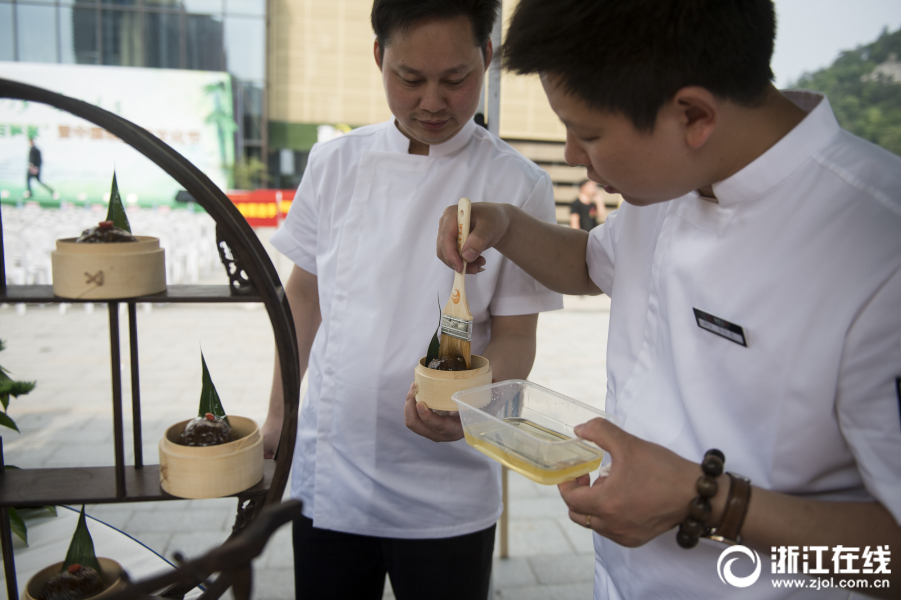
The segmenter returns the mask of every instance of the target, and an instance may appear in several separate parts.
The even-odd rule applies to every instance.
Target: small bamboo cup
[[[104,589],[98,594],[84,600],[100,600],[125,587],[121,577],[125,569],[117,562],[107,558],[98,558],[102,572],[101,576],[104,583]],[[38,571],[26,584],[22,600],[39,600],[42,595],[43,588],[47,581],[59,573],[63,565],[62,561]]]
[[[424,402],[431,410],[457,411],[457,405],[450,397],[457,392],[492,383],[492,372],[488,360],[482,356],[471,355],[471,369],[464,371],[441,371],[428,368],[425,362],[425,357],[420,360],[414,371],[414,380],[418,387],[416,398],[417,402]]]
[[[136,236],[138,241],[117,243],[76,243],[74,238],[56,239],[56,249],[51,254],[54,294],[60,297],[74,299],[111,299],[126,298],[158,293],[166,290],[166,280],[164,250],[160,247],[158,238],[146,236]]]
[[[165,492],[178,497],[196,499],[229,496],[248,489],[263,479],[263,454],[262,437],[256,423],[252,419],[236,416],[228,416],[232,431],[238,439],[225,444],[202,447],[185,446],[177,443],[189,420],[177,423],[169,428],[159,444],[160,464],[160,485]]]

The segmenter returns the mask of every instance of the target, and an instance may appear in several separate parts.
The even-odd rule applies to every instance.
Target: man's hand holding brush
[[[493,247],[553,292],[574,295],[598,295],[601,291],[589,278],[585,257],[588,240],[588,232],[541,221],[513,205],[478,202],[472,204],[469,235],[462,248],[462,253],[457,251],[457,235],[456,206],[448,207],[440,219],[436,250],[438,258],[459,273],[466,258],[468,274],[478,273],[487,262],[480,254]]]

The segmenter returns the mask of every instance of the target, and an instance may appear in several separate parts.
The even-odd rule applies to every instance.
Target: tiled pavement
[[[38,387],[29,395],[11,401],[9,412],[21,428],[21,435],[5,429],[1,432],[6,462],[23,467],[113,465],[110,388],[108,317],[106,306],[98,303],[90,313],[81,305],[60,306],[0,306],[0,336],[7,344],[0,361],[18,379],[38,380]],[[261,305],[158,305],[138,310],[144,451],[146,463],[157,463],[157,443],[166,428],[197,402],[201,367],[197,354],[202,349],[227,409],[240,405],[241,413],[262,422],[266,413],[273,356],[272,328]],[[588,599],[592,596],[593,553],[590,533],[570,521],[555,486],[544,487],[511,472],[509,512],[509,559],[495,557],[493,583],[495,598],[539,599]],[[604,359],[609,308],[606,298],[566,297],[565,310],[544,314],[539,318],[538,354],[530,380],[601,408],[606,382]],[[223,541],[231,528],[235,509],[234,499],[88,506],[88,513],[126,532],[167,557],[177,550],[191,558]],[[262,599],[293,599],[290,527],[284,527],[273,536],[264,554],[256,561],[255,597]],[[129,390],[127,341],[123,349],[123,389]],[[132,461],[131,436],[126,432],[126,461]],[[125,432],[131,431],[130,411],[126,408]],[[123,339],[127,339],[127,320],[122,314]],[[283,274],[288,268],[281,259],[276,265]],[[386,598],[394,597],[386,584]]]

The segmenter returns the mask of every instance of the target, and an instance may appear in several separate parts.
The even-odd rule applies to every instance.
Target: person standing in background
[[[598,188],[595,182],[585,178],[579,185],[579,192],[578,197],[570,204],[570,227],[574,229],[581,229],[585,231],[589,231],[597,225],[597,205],[595,199],[598,194]]]
[[[31,182],[32,178],[36,179],[42,186],[50,192],[51,196],[56,197],[55,191],[49,186],[41,180],[40,176],[42,161],[42,157],[40,149],[36,146],[33,137],[29,137],[29,143],[31,147],[29,153],[29,161],[26,184],[27,188],[27,197],[31,197],[32,193],[31,186]]]

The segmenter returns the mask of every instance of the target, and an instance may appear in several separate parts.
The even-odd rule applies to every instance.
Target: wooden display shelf
[[[131,298],[108,300],[87,299],[83,300],[62,298],[53,294],[53,289],[51,285],[28,285],[0,287],[0,303],[83,303],[126,302],[173,303],[233,303],[262,302],[262,298],[257,293],[235,293],[229,285],[169,285],[167,290],[161,293]]]
[[[159,482],[159,465],[153,464],[139,469],[129,466],[125,468],[125,497],[116,495],[116,468],[112,466],[107,467],[28,469],[8,469],[0,475],[0,506],[35,507],[50,505],[73,505],[175,500],[183,500],[162,491]],[[272,482],[276,465],[274,460],[264,460],[262,481],[241,494],[261,492],[268,490]]]
[[[285,408],[279,468],[273,460],[264,460],[263,481],[236,496],[240,497],[236,530],[244,529],[265,504],[279,501],[288,478],[295,439],[301,377],[294,324],[284,289],[263,245],[233,203],[203,172],[151,133],[116,115],[88,103],[15,81],[0,79],[0,98],[41,103],[79,117],[109,132],[169,174],[215,221],[217,246],[229,285],[170,285],[164,292],[131,298],[74,300],[53,295],[52,285],[7,285],[2,225],[0,221],[0,304],[26,304],[98,303],[108,305],[112,388],[113,438],[115,466],[103,467],[6,470],[0,473],[0,544],[8,598],[18,597],[13,543],[7,507],[179,500],[161,490],[159,481],[160,465],[144,465],[141,425],[137,314],[137,303],[262,303],[270,318],[280,367]],[[119,304],[127,305],[134,459],[132,465],[125,465],[125,434],[123,406]],[[217,598],[232,582],[223,577],[219,593],[210,597]],[[169,590],[173,599],[194,586]],[[0,472],[3,464],[2,443],[0,439]],[[244,589],[249,592],[249,569]]]

